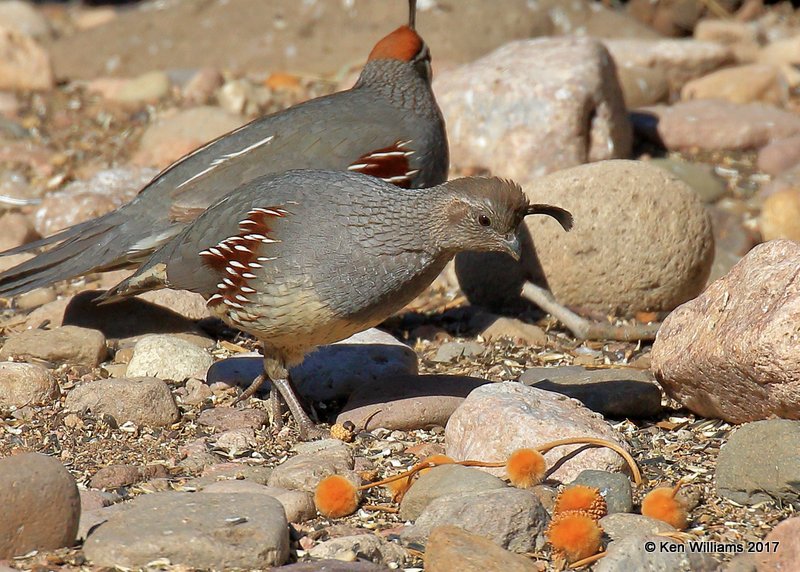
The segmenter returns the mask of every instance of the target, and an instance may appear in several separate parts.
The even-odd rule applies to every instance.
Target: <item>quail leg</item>
[[[287,406],[291,414],[298,426],[300,438],[304,440],[323,438],[327,433],[323,430],[319,429],[308,416],[305,412],[291,385],[289,372],[279,360],[271,357],[265,357],[264,361],[265,371],[272,384],[273,388],[277,390],[275,394],[279,393],[282,400]],[[273,414],[278,413],[277,419],[282,418],[273,401]],[[278,395],[274,395],[273,399],[278,399]]]
[[[254,379],[248,387],[234,400],[233,405],[235,405],[252,397],[264,383],[268,379],[266,373],[262,373]]]

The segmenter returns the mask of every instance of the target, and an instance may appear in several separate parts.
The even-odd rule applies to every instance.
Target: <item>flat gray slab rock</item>
[[[353,422],[358,429],[370,430],[379,427],[403,431],[428,428],[432,426],[444,427],[451,414],[473,389],[489,382],[483,379],[464,376],[432,375],[417,375],[382,378],[362,385],[350,396],[343,409],[336,419],[336,423]]]
[[[475,389],[450,417],[445,432],[446,454],[457,460],[468,459],[505,462],[515,449],[532,447],[556,440],[571,437],[592,437],[606,439],[625,447],[620,435],[599,415],[590,411],[574,400],[558,394],[533,388],[514,382],[504,382],[485,385]],[[594,448],[582,452],[564,464],[550,476],[555,479],[568,483],[586,468],[619,472],[625,463],[617,453],[607,449]],[[580,446],[558,447],[544,455],[549,465]],[[480,469],[503,477],[505,468],[493,469]]]
[[[529,491],[510,487],[485,491],[470,494],[450,495],[434,500],[417,519],[413,527],[404,530],[400,536],[406,541],[425,541],[436,527],[444,525],[454,525],[466,531],[489,539],[504,548],[513,552],[524,553],[542,547],[544,542],[542,534],[549,521],[549,516],[536,495]]]
[[[535,388],[562,394],[580,401],[588,408],[605,416],[621,418],[638,418],[654,416],[661,411],[661,391],[652,373],[647,370],[623,369],[612,369],[590,370],[580,366],[563,366],[554,368],[536,367],[526,370],[520,377],[520,381]]]
[[[65,547],[70,547],[74,544],[78,530],[81,508],[80,497],[74,478],[57,459],[37,453],[21,453],[0,459],[0,556],[0,560],[22,555],[34,550],[49,550]]]
[[[298,393],[308,398],[325,401],[347,397],[359,387],[370,382],[400,375],[416,375],[418,370],[417,356],[413,350],[389,334],[373,328],[331,345],[321,347],[309,355],[301,365],[291,370],[292,380]],[[263,370],[263,359],[258,353],[229,358],[216,363],[208,370],[207,383],[222,382],[234,385],[248,386]]]
[[[651,535],[655,535],[666,532],[674,532],[675,528],[665,522],[639,514],[625,513],[613,513],[602,518],[599,523],[605,534],[613,541],[619,540],[632,536]]]
[[[404,520],[415,520],[431,502],[440,497],[456,494],[470,494],[490,490],[506,488],[506,483],[497,477],[475,469],[454,464],[435,467],[420,475],[405,495],[400,505],[400,517]]]
[[[129,509],[116,514],[90,534],[84,546],[85,555],[94,565],[111,567],[142,568],[158,557],[168,559],[171,564],[197,568],[262,568],[283,564],[289,556],[288,525],[283,507],[277,500],[265,495],[251,494],[199,494],[170,492],[139,496],[133,500]]]
[[[789,502],[796,502],[800,495],[800,421],[784,420],[775,419],[748,423],[735,430],[720,450],[716,471],[717,494],[741,504],[751,504],[774,499],[779,499]]]
[[[251,481],[238,479],[218,481],[210,484],[202,488],[202,493],[216,493],[259,494],[267,495],[279,501],[284,508],[288,522],[296,523],[311,519],[316,515],[316,509],[314,505],[312,493],[262,485]]]

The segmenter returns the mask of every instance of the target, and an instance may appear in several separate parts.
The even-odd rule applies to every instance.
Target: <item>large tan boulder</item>
[[[470,254],[456,258],[456,272],[461,287],[473,302],[491,306],[505,305],[517,298],[523,278],[548,286],[561,303],[580,308],[626,315],[645,310],[668,311],[699,294],[706,282],[713,261],[714,243],[709,215],[696,195],[685,183],[659,167],[636,161],[605,161],[564,170],[536,180],[524,189],[531,201],[558,205],[571,211],[575,221],[573,230],[567,234],[552,218],[531,216],[525,219],[530,241],[526,244],[519,265],[506,255]]]

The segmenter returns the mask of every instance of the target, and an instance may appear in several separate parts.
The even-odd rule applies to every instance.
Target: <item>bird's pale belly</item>
[[[289,357],[293,357],[292,361],[301,361],[303,355],[317,346],[328,344],[341,340],[375,325],[383,320],[383,316],[347,318],[335,314],[330,307],[318,299],[312,290],[302,290],[284,294],[267,294],[251,295],[252,303],[242,304],[242,309],[236,309],[221,305],[210,308],[226,323],[250,334]]]

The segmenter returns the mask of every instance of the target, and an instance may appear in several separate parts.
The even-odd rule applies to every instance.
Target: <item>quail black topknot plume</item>
[[[469,250],[506,252],[519,257],[518,226],[527,214],[545,214],[556,218],[567,231],[573,222],[569,212],[549,205],[530,204],[517,184],[496,178],[461,178],[427,189],[407,190],[361,174],[333,171],[297,170],[252,180],[216,203],[155,252],[134,275],[104,295],[107,300],[165,287],[199,292],[207,299],[209,308],[229,324],[256,336],[264,346],[264,372],[285,401],[305,438],[315,430],[291,389],[287,367],[300,363],[309,351],[376,325],[407,304],[428,286],[456,253]],[[248,392],[264,381],[263,375]]]
[[[380,40],[374,47],[355,86],[349,90],[322,97],[258,119],[189,154],[156,176],[132,202],[113,212],[4,253],[13,254],[55,244],[50,250],[0,274],[0,296],[9,296],[86,273],[136,266],[210,205],[240,185],[265,174],[303,168],[347,170],[368,174],[402,187],[417,188],[439,184],[447,179],[448,152],[444,123],[431,88],[430,56],[427,46],[414,29],[415,0],[409,0],[409,22]]]

